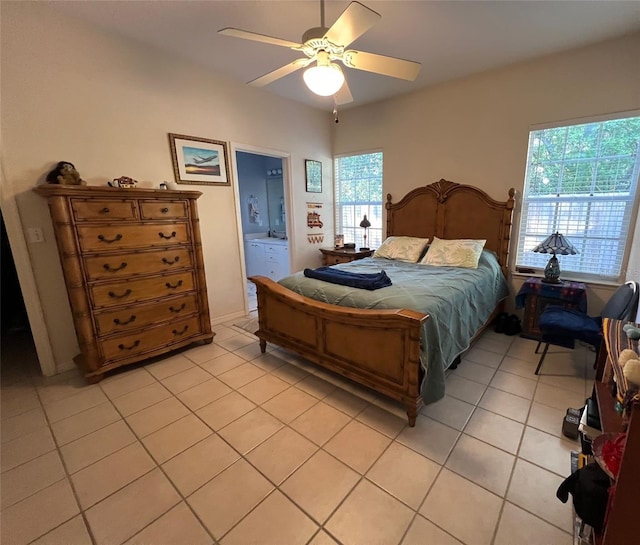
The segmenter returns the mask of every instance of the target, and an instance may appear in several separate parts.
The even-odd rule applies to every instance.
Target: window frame
[[[544,266],[532,266],[519,262],[521,244],[525,244],[525,235],[522,231],[527,227],[523,223],[525,207],[531,202],[527,196],[526,186],[530,176],[530,168],[534,165],[530,163],[532,137],[536,131],[559,128],[568,128],[579,125],[592,124],[631,118],[640,117],[640,110],[631,110],[606,114],[551,122],[547,123],[531,125],[528,134],[522,191],[518,209],[519,213],[517,220],[517,233],[514,238],[513,263],[512,271],[515,275],[538,276],[543,276]],[[629,217],[626,233],[626,238],[618,276],[599,274],[589,272],[565,270],[562,266],[563,255],[559,257],[562,274],[562,279],[588,282],[593,284],[616,285],[624,282],[627,276],[630,257],[634,240],[634,234],[640,224],[638,213],[640,202],[640,142],[636,151],[636,159],[631,176],[631,184],[635,184],[631,191],[632,195],[626,198],[619,195],[611,195],[610,199],[602,202],[630,201],[628,209]],[[548,199],[556,203],[566,202],[573,197],[565,195],[561,196],[554,195],[540,198],[538,202]],[[577,200],[597,202],[597,197],[589,196],[580,196]],[[545,254],[539,254],[547,258],[551,256]],[[522,250],[523,253],[529,250]]]
[[[344,235],[344,242],[353,242],[357,250],[363,246],[363,239],[364,229],[358,226],[362,217],[366,213],[372,225],[367,230],[367,239],[366,246],[372,249],[380,245],[384,237],[384,153],[381,148],[361,151],[344,153],[333,155],[333,165],[334,213],[333,218],[334,234],[339,235]],[[343,205],[339,204],[339,186],[338,163],[342,158],[364,156],[373,154],[380,154],[382,164],[380,186],[380,201],[357,201]],[[344,206],[351,206],[361,211],[359,213],[354,213],[355,225],[345,228],[339,220],[339,215]],[[372,207],[378,207],[379,214],[372,213]],[[361,210],[366,209],[365,213]]]

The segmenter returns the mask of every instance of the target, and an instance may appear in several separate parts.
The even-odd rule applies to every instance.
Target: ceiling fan
[[[313,92],[322,96],[333,96],[336,104],[344,104],[354,101],[341,68],[335,61],[339,61],[346,67],[380,74],[410,81],[414,81],[420,70],[420,63],[392,57],[360,51],[345,49],[381,19],[381,15],[356,1],[352,1],[330,28],[325,27],[324,0],[320,0],[321,14],[321,26],[312,28],[304,32],[300,43],[234,28],[224,28],[218,31],[220,34],[289,48],[304,54],[305,56],[255,79],[247,83],[254,86],[264,86],[273,82],[302,68],[306,68],[303,77],[308,88]]]

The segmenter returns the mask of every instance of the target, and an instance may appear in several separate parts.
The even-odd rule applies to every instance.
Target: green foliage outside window
[[[522,206],[516,265],[543,269],[549,256],[530,251],[550,233],[559,232],[565,235],[578,250],[577,256],[559,256],[562,272],[576,273],[584,279],[620,280],[623,275],[624,260],[628,252],[640,167],[640,117],[621,118],[531,131]]]
[[[335,229],[337,234],[343,234],[345,242],[354,242],[359,248],[364,242],[364,230],[358,226],[365,213],[371,223],[367,237],[367,245],[372,248],[376,248],[381,244],[382,230],[382,204],[383,156],[382,152],[371,153],[337,157],[334,165],[335,179]]]

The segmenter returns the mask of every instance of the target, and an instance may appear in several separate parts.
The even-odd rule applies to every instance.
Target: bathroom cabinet
[[[288,244],[285,240],[267,237],[245,240],[245,255],[246,271],[247,277],[256,276],[265,276],[277,281],[290,273],[290,266],[288,248]]]

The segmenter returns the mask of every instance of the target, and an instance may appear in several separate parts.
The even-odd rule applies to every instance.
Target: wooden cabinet
[[[55,230],[59,253],[81,353],[75,360],[91,383],[100,380],[107,371],[165,353],[198,341],[211,342],[214,335],[211,330],[206,285],[196,202],[201,192],[80,186],[42,185],[34,190],[48,199]]]
[[[594,535],[594,544],[599,545],[620,545],[638,543],[640,534],[636,522],[640,476],[639,468],[640,460],[640,401],[629,404],[626,422],[627,439],[614,490],[610,498],[610,503],[603,532]],[[640,354],[640,347],[637,340],[631,341],[621,329],[625,323],[618,320],[605,319],[603,325],[605,340],[601,345],[598,360],[594,389],[598,403],[602,432],[621,432],[626,425],[617,409],[617,397],[613,395],[612,388],[614,377],[618,386],[624,384],[625,380],[617,363],[619,353],[624,349],[631,349]],[[618,389],[618,396],[622,397],[622,386]]]
[[[279,280],[290,273],[288,246],[285,240],[265,238],[260,239],[245,240],[245,255],[246,271],[247,277],[257,276],[259,275],[268,277],[275,281]]]
[[[526,280],[516,296],[516,305],[518,309],[524,307],[524,315],[521,336],[538,341],[542,339],[542,333],[539,327],[539,318],[548,304],[557,305],[562,305],[568,308],[576,308],[585,313],[587,309],[587,289],[586,284],[578,282],[563,281],[557,284],[546,283],[540,278],[531,277]],[[570,340],[564,345],[572,348],[574,341]]]
[[[321,248],[320,250],[322,254],[322,262],[323,266],[336,265],[334,264],[345,263],[369,257],[374,254],[374,250],[339,249]]]

